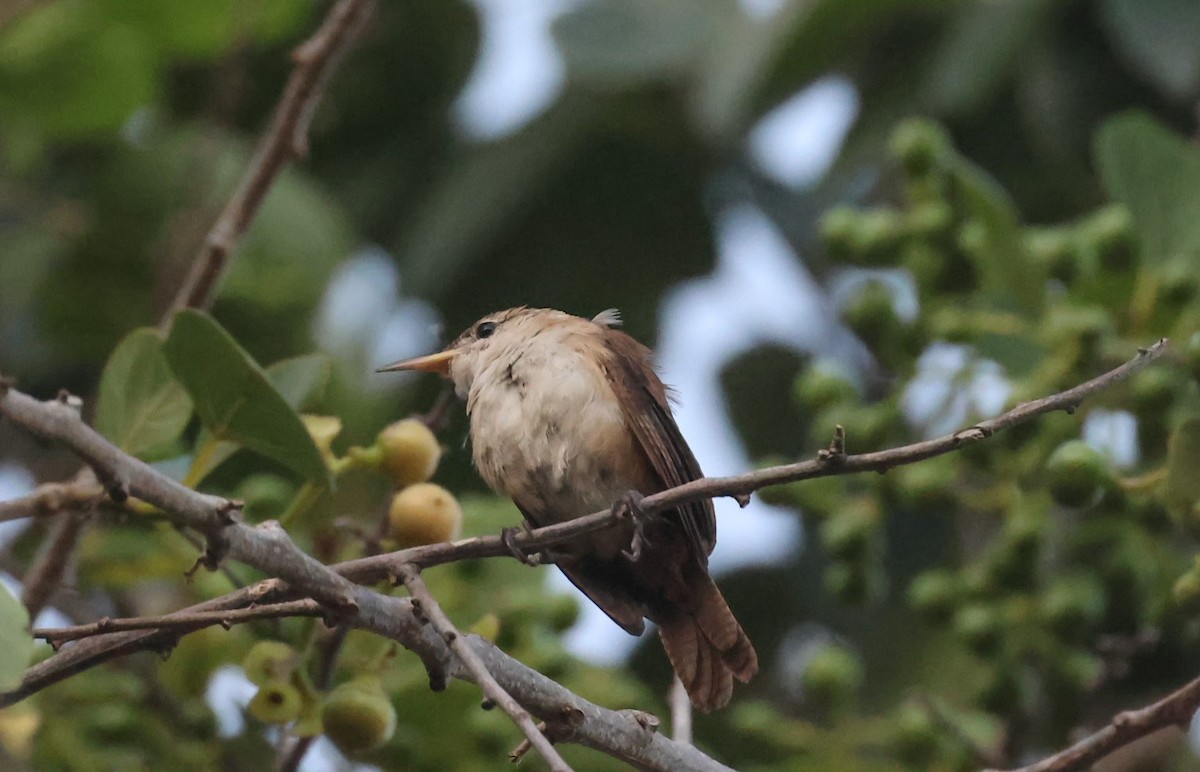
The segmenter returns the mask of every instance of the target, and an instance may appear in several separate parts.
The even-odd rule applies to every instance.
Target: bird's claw
[[[640,559],[644,548],[652,545],[645,533],[645,527],[649,520],[650,516],[642,507],[641,502],[644,497],[636,491],[631,490],[624,494],[613,506],[612,511],[619,518],[629,518],[633,525],[633,533],[628,550],[622,550],[622,554],[628,559],[635,562]]]
[[[516,559],[528,566],[536,566],[541,564],[539,553],[535,553],[531,555],[521,548],[517,543],[515,538],[518,533],[529,533],[528,525],[523,524],[520,526],[510,527],[506,527],[501,530],[501,538],[505,546]]]

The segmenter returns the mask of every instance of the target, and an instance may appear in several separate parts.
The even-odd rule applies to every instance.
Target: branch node
[[[0,398],[4,397],[10,389],[15,388],[18,382],[15,378],[4,376],[0,376]]]
[[[448,676],[445,669],[440,663],[436,663],[430,660],[425,662],[425,666],[429,680],[429,687],[432,692],[439,693],[446,690],[448,683]]]
[[[751,502],[751,493],[742,493],[740,494],[732,494],[732,498],[737,502],[740,508],[746,508]]]
[[[626,709],[619,712],[628,716],[643,729],[652,734],[656,733],[661,723],[660,719],[654,715],[640,710],[632,709]]]
[[[817,456],[818,460],[827,464],[838,464],[846,458],[846,435],[844,427],[840,424],[835,426],[834,435],[828,447],[818,451]]]
[[[56,396],[57,402],[71,409],[78,414],[82,410],[83,400],[79,397],[70,393],[65,389],[61,389]]]
[[[511,763],[516,764],[531,750],[532,745],[529,739],[523,739],[509,754],[509,759]],[[547,727],[546,721],[537,723],[537,729],[544,733]]]
[[[237,515],[243,511],[244,505],[244,501],[239,499],[226,499],[216,509],[217,518],[220,525],[227,526],[233,525],[237,522]]]
[[[481,709],[485,711],[490,711],[496,708],[497,706],[496,702],[490,699],[486,699],[481,702]]]

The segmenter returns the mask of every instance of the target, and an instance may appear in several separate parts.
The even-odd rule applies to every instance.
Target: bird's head
[[[490,314],[478,320],[441,351],[430,355],[400,361],[380,368],[378,372],[415,371],[435,373],[452,380],[460,396],[466,397],[477,377],[510,361],[528,345],[541,338],[547,345],[556,342],[564,335],[585,330],[590,326],[612,327],[620,323],[618,312],[610,309],[588,320],[553,309],[520,306]]]

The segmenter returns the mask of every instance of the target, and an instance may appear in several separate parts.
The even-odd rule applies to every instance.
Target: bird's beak
[[[380,368],[375,372],[412,371],[417,371],[434,373],[444,376],[449,375],[450,365],[457,353],[455,349],[447,349],[437,353],[420,357],[399,361]]]

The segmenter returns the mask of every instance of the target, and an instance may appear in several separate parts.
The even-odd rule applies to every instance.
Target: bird
[[[574,585],[620,627],[636,637],[644,634],[646,618],[657,624],[663,647],[692,704],[704,713],[725,706],[731,698],[734,678],[746,683],[758,671],[757,653],[708,571],[708,558],[716,544],[716,521],[711,499],[696,500],[648,516],[639,508],[639,498],[704,477],[674,419],[667,388],[654,370],[651,350],[620,329],[621,316],[612,308],[589,319],[553,309],[520,306],[483,316],[440,352],[387,365],[379,372],[412,371],[436,373],[452,381],[457,394],[467,405],[473,461],[481,477],[495,492],[511,497],[530,527],[548,526],[610,508],[634,516],[620,518],[615,528],[578,537],[554,548],[553,561]]]

